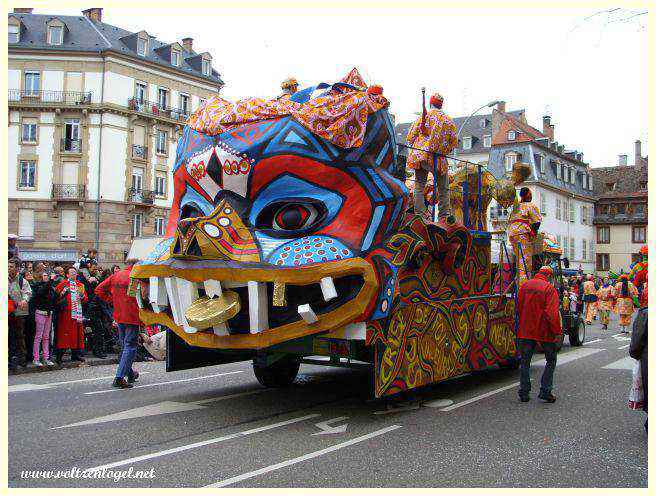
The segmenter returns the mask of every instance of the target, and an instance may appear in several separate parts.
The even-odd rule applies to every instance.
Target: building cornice
[[[559,193],[569,197],[593,203],[596,201],[595,197],[583,195],[559,188],[542,181],[530,180],[525,182],[521,185],[533,185],[542,187],[551,191]]]

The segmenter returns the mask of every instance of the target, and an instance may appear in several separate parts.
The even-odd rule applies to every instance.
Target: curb
[[[74,362],[64,362],[60,365],[37,367],[28,365],[26,368],[18,367],[16,371],[9,370],[7,375],[22,375],[26,374],[47,372],[73,368],[77,368],[94,366],[118,364],[119,360],[118,356],[113,358],[98,359],[88,360],[84,363]]]

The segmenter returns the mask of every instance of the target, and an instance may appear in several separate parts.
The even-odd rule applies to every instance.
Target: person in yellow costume
[[[596,287],[592,275],[588,273],[586,280],[583,284],[583,298],[585,305],[585,320],[586,324],[591,325],[596,315],[597,305],[595,304],[598,300]]]
[[[604,329],[608,329],[610,312],[612,308],[612,303],[614,291],[612,285],[610,285],[608,277],[603,280],[602,286],[597,291],[599,313],[600,315],[600,321]]]
[[[615,285],[616,307],[616,311],[619,316],[619,321],[620,331],[624,333],[628,333],[627,327],[631,324],[632,317],[635,309],[634,300],[638,298],[638,292],[635,286],[630,282],[627,274],[622,274],[618,280],[619,282]]]
[[[438,218],[442,219],[451,214],[451,208],[449,194],[448,162],[445,156],[451,153],[458,143],[457,130],[453,121],[442,111],[443,97],[438,94],[433,94],[429,101],[431,109],[427,112],[423,112],[421,117],[411,125],[408,133],[407,140],[409,146],[407,162],[408,168],[413,169],[415,174],[413,193],[414,214],[422,215],[426,209],[426,204],[424,200],[424,190],[429,172],[433,173],[434,165],[434,153],[441,154],[437,158],[437,178],[433,179],[437,183],[438,203]]]
[[[536,205],[532,203],[532,194],[529,188],[523,186],[520,191],[520,202],[515,207],[510,215],[508,231],[509,240],[513,248],[517,268],[518,278],[518,288],[532,275],[533,263],[533,240],[536,236],[540,226],[542,219],[540,212]]]
[[[291,77],[284,80],[281,84],[281,88],[283,92],[279,98],[283,98],[288,99],[294,94],[298,91],[299,82],[293,77]]]

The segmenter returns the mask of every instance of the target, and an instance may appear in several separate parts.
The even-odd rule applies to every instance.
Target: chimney
[[[499,101],[496,106],[496,109],[502,112],[505,112],[506,110],[506,102],[504,101]]]
[[[19,13],[30,14],[33,12],[33,8],[27,7],[16,7],[13,12],[15,13]]]
[[[551,124],[551,117],[547,115],[543,116],[543,134],[549,138],[552,142],[554,139],[554,125]]]
[[[636,140],[634,146],[635,154],[635,158],[634,165],[639,167],[642,163],[641,145],[641,141],[640,140]]]
[[[189,37],[185,38],[183,38],[182,41],[183,46],[186,51],[191,52],[193,51],[193,38]]]
[[[102,8],[90,8],[83,11],[82,12],[83,15],[92,21],[101,22],[102,22]]]
[[[626,154],[622,154],[618,156],[618,166],[627,166],[627,160],[628,156]]]

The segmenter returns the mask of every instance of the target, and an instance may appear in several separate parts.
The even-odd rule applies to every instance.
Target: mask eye
[[[268,231],[274,235],[299,234],[316,229],[325,217],[326,210],[322,203],[318,202],[304,200],[297,202],[276,202],[264,208],[257,218],[257,223],[256,227],[261,230]]]

